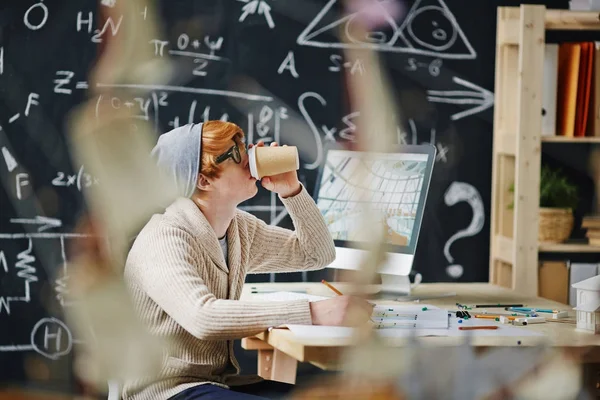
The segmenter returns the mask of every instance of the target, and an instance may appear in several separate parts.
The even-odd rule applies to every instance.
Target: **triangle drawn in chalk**
[[[350,28],[356,18],[360,16],[361,11],[340,18],[339,13],[335,7],[339,0],[330,0],[321,10],[297,38],[297,44],[314,47],[343,49],[348,48],[368,48],[378,51],[404,53],[429,56],[448,59],[475,59],[477,55],[452,13],[443,0],[416,0],[399,27],[391,16],[386,15],[386,26],[370,33],[367,38],[355,38],[350,36]],[[338,34],[344,34],[350,43],[342,43],[336,40]]]

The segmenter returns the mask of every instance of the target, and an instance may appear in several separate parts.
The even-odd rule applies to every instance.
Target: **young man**
[[[246,274],[262,272],[285,272],[320,269],[331,263],[335,257],[334,244],[318,208],[298,179],[295,171],[261,179],[263,187],[278,194],[293,220],[295,231],[268,225],[252,215],[237,209],[238,205],[257,194],[256,180],[250,176],[243,131],[232,122],[210,121],[203,124],[190,124],[161,135],[153,152],[159,166],[176,181],[182,196],[167,208],[163,214],[154,215],[137,237],[129,254],[125,270],[125,278],[140,315],[152,333],[165,338],[170,344],[160,376],[140,382],[127,382],[122,396],[133,399],[257,399],[247,392],[257,393],[271,382],[256,383],[256,377],[239,376],[239,366],[233,354],[233,340],[253,335],[279,324],[306,324],[341,325],[351,310],[366,322],[373,307],[366,301],[346,296],[310,303],[305,300],[277,302],[239,301]]]

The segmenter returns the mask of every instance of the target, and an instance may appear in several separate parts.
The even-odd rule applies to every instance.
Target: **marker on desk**
[[[500,321],[502,317],[503,318],[510,320],[514,320],[518,317],[514,316],[509,316],[495,315],[483,314],[485,315],[479,314],[478,314],[474,316],[476,317],[474,318],[487,319],[492,319],[498,321]]]
[[[326,286],[338,295],[341,296],[344,294],[341,292],[329,283],[326,280],[322,279],[321,283],[325,284]]]

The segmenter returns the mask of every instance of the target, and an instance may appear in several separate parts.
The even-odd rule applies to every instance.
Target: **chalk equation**
[[[84,189],[100,183],[98,178],[93,176],[85,171],[83,164],[76,173],[71,174],[60,171],[56,172],[56,177],[52,179],[52,185],[56,187],[71,187],[77,188],[80,192]]]
[[[300,34],[297,39],[298,45],[322,48],[362,48],[385,52],[396,52],[429,56],[446,59],[475,59],[477,55],[452,13],[443,0],[417,0],[407,14],[402,24],[398,25],[394,18],[388,14],[386,18],[387,26],[374,32],[368,32],[366,37],[355,37],[352,28],[361,14],[361,10],[346,16],[340,17],[338,13],[338,0],[330,0],[318,13]],[[338,31],[347,38],[345,42],[337,41]]]
[[[91,186],[100,184],[99,178],[85,172],[85,168],[82,164],[77,171],[72,173],[57,171],[55,177],[51,180],[51,185],[55,187],[71,187],[81,191]],[[17,172],[12,178],[14,179],[15,195],[18,200],[23,200],[23,191],[30,188],[32,184],[29,172]],[[0,148],[1,154],[8,172],[13,172],[19,165],[14,156],[6,146]]]
[[[114,37],[118,34],[124,20],[124,15],[114,16],[107,16],[104,20],[92,11],[85,12],[80,10],[77,14],[75,22],[75,28],[78,33],[83,32],[90,35],[90,41],[93,43],[102,43],[106,35]],[[146,5],[144,8],[139,10],[139,18],[143,21],[147,20],[148,14],[148,9]],[[97,21],[103,21],[103,25],[99,26],[97,25]],[[111,4],[107,5],[112,8],[117,3]],[[131,19],[129,22],[132,23]]]
[[[208,35],[203,37],[202,40],[190,38],[188,34],[181,33],[176,42],[176,48],[171,48],[171,43],[166,40],[153,39],[148,42],[154,46],[154,54],[158,57],[164,57],[167,55],[175,57],[186,57],[191,58],[196,65],[192,72],[193,76],[207,76],[206,69],[210,62],[230,62],[230,60],[224,57],[218,56],[215,53],[221,49],[223,44],[223,37],[218,37],[213,39]],[[205,48],[208,50],[208,53],[200,51]]]
[[[326,99],[318,93],[314,92],[306,92],[299,96],[298,101],[298,108],[305,122],[309,126],[316,144],[313,161],[303,166],[304,169],[311,170],[317,169],[322,164],[324,155],[324,146],[326,142],[335,142],[339,139],[351,142],[356,142],[356,135],[358,123],[357,119],[361,116],[359,111],[352,112],[341,117],[340,122],[341,128],[334,126],[330,126],[316,121],[309,110],[314,110],[314,106],[326,107],[328,103]],[[419,144],[424,142],[419,140],[417,127],[412,119],[409,119],[410,135],[400,126],[396,124],[396,129],[395,133],[398,144]],[[436,130],[431,128],[428,142],[437,147],[438,153],[436,157],[436,161],[446,162],[447,158],[448,148],[441,143],[436,137]]]

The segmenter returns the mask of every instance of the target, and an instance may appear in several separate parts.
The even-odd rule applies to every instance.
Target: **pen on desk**
[[[537,308],[517,307],[511,307],[507,310],[511,311],[520,312],[532,312],[553,313],[558,313],[559,311],[560,310],[545,309],[541,308]]]
[[[258,294],[275,293],[283,291],[297,293],[307,293],[307,290],[303,290],[299,289],[295,290],[282,290],[264,289],[253,287],[251,287],[251,294]]]
[[[342,296],[344,294],[341,292],[325,280],[323,279],[321,282],[338,295]]]
[[[486,326],[483,325],[479,326],[461,326],[457,329],[462,330],[494,330],[498,329],[498,326]]]
[[[471,307],[474,308],[498,308],[517,307],[523,307],[523,304],[478,304]]]

